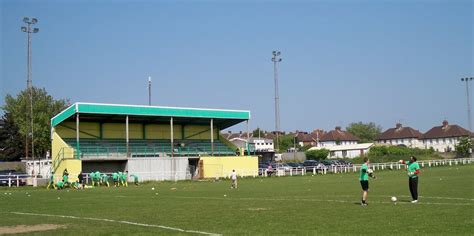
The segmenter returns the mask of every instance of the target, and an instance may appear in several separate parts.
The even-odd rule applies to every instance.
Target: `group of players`
[[[407,173],[409,181],[409,188],[412,198],[411,203],[418,203],[418,182],[420,171],[420,167],[415,156],[411,156],[410,161],[406,162],[402,160],[398,162],[407,166]],[[367,200],[369,188],[369,177],[375,178],[375,176],[372,169],[369,169],[369,159],[364,157],[364,163],[361,168],[359,178],[362,189],[362,195],[361,206],[368,206]]]
[[[69,182],[69,174],[66,168],[63,173],[62,178],[55,183],[54,180],[54,172],[52,173],[48,184],[47,189],[53,188],[59,190],[64,188],[69,187],[76,189],[91,188],[96,186],[98,187],[102,185],[110,187],[110,183],[109,180],[111,176],[113,181],[114,187],[125,186],[123,187],[128,187],[128,171],[122,172],[115,172],[110,175],[97,171],[89,173],[88,175],[91,181],[92,185],[88,186],[84,180],[84,176],[82,172],[78,174],[78,180],[74,182]],[[139,185],[138,174],[133,174],[129,176],[132,177],[135,185]]]

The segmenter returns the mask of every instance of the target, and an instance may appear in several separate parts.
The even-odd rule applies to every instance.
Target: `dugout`
[[[210,109],[108,104],[89,103],[75,103],[51,119],[52,162],[52,169],[57,179],[67,167],[73,182],[81,171],[85,173],[98,170],[104,173],[127,170],[131,173],[137,173],[145,180],[188,179],[193,176],[204,176],[198,173],[210,172],[205,170],[206,166],[202,161],[203,156],[216,159],[234,157],[233,162],[223,161],[218,163],[230,163],[242,169],[242,173],[250,173],[257,170],[258,165],[256,160],[255,164],[247,158],[256,159],[248,156],[236,156],[236,147],[220,135],[220,131],[242,122],[249,122],[251,112],[240,110]],[[246,164],[236,165],[239,159]],[[220,169],[227,171],[229,167],[224,166]],[[224,176],[227,174],[221,171],[220,175]]]

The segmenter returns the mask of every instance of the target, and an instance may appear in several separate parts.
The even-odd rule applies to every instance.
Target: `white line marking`
[[[14,212],[9,212],[12,214],[24,215],[39,216],[54,217],[65,218],[76,219],[85,220],[102,221],[116,223],[126,224],[139,226],[150,227],[159,228],[176,231],[188,233],[202,234],[206,235],[221,236],[221,234],[211,233],[200,231],[190,230],[186,230],[178,228],[159,225],[156,225],[140,223],[125,221],[118,220],[104,219],[99,218],[81,217],[74,216],[58,215],[42,214],[36,213]]]
[[[419,196],[419,198],[435,199],[446,200],[461,200],[470,201],[474,201],[474,199],[468,198],[464,198],[448,197],[430,196]],[[386,197],[391,197],[394,195],[370,195],[370,197],[379,197],[377,198]],[[346,197],[353,198],[357,196],[352,195],[337,195],[337,197]],[[402,197],[411,198],[411,196],[407,195],[397,195],[397,197]],[[325,197],[332,197],[327,195],[326,195]],[[294,198],[297,199],[299,198]]]
[[[225,197],[227,198],[215,197],[180,197],[178,196],[174,198],[194,199],[198,199],[219,200],[247,200],[254,201],[258,200],[263,201],[298,201],[321,202],[326,202],[349,203],[354,203],[358,201],[339,200],[323,199],[315,199],[293,198],[239,198],[233,198]],[[474,206],[474,204],[468,203],[445,203],[423,202],[419,202],[415,204],[426,205],[443,205],[466,206]],[[393,202],[387,201],[388,202],[374,201],[370,201],[371,203],[388,204],[393,204]],[[413,203],[407,202],[397,202],[397,204],[411,204]]]

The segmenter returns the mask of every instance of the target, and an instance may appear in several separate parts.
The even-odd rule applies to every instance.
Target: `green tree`
[[[304,152],[308,150],[314,146],[308,145],[304,145],[304,146],[299,148],[299,151],[304,151]]]
[[[328,149],[319,149],[317,150],[309,150],[305,152],[306,158],[309,160],[322,160],[326,159],[330,152]]]
[[[64,99],[56,100],[50,95],[49,95],[44,88],[39,88],[33,87],[33,126],[35,150],[34,157],[41,157],[45,156],[46,151],[51,149],[50,132],[50,119],[64,109],[69,105],[69,101]],[[25,140],[28,136],[28,142],[31,143],[31,137],[30,133],[31,129],[30,116],[29,94],[28,90],[22,90],[15,98],[9,94],[5,96],[5,104],[2,108],[6,114],[11,114],[11,118],[19,133]]]
[[[377,125],[373,122],[366,123],[360,122],[356,122],[358,123],[352,123],[347,126],[346,130],[350,133],[360,138],[360,143],[362,143],[373,142],[381,133],[382,127],[378,125]]]
[[[0,130],[0,160],[5,161],[18,161],[24,154],[24,145],[25,141],[24,137],[20,134],[18,129],[13,122],[11,113],[5,113],[3,116],[4,126]]]
[[[256,129],[252,131],[253,136],[251,137],[258,138],[260,133],[260,137],[263,137],[266,131],[263,130],[259,128]]]
[[[458,157],[466,157],[470,156],[470,152],[472,149],[472,144],[471,140],[467,137],[464,137],[460,138],[459,142],[456,146],[455,144],[455,149]]]
[[[289,134],[285,135],[280,135],[279,138],[279,150],[278,150],[280,153],[285,151],[294,146],[294,141],[295,143],[294,136],[295,135]],[[274,142],[275,144],[276,142],[276,137],[275,135]],[[276,146],[275,147],[276,149]]]

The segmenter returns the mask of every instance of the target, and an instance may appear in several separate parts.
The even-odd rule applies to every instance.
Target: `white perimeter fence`
[[[319,174],[331,174],[348,173],[360,171],[362,165],[357,164],[350,166],[339,166],[313,167],[291,168],[283,168],[275,169],[270,173],[265,169],[260,169],[256,171],[250,171],[238,173],[239,176],[253,177],[286,176],[298,176],[310,174],[316,175]],[[133,182],[133,178],[129,176],[133,174],[138,174],[139,178],[139,182],[148,181],[161,181],[168,180],[175,181],[189,179],[192,177],[189,171],[166,171],[164,172],[145,172],[129,173],[128,178],[128,182]],[[10,175],[0,175],[0,186],[17,187],[25,185],[31,185],[35,186],[47,183],[49,180],[38,175],[18,174],[12,174]],[[418,161],[419,165],[423,168],[442,166],[467,165],[474,163],[474,158],[464,158],[460,159],[448,159],[436,160]],[[390,162],[388,163],[370,163],[368,167],[374,170],[396,170],[405,169],[406,165],[395,162]],[[88,185],[90,182],[89,173],[83,173],[84,180]],[[225,178],[229,178],[231,173],[227,173],[220,177]],[[109,175],[109,181],[112,181],[111,174],[113,173],[100,173]]]

